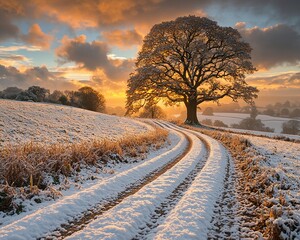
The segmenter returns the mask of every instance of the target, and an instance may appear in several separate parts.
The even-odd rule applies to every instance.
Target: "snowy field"
[[[282,178],[289,177],[290,183],[293,187],[290,193],[295,197],[297,194],[299,198],[300,180],[300,144],[298,143],[288,142],[277,140],[260,137],[250,136],[242,136],[247,139],[248,139],[261,154],[267,157],[266,167],[274,169],[280,174]]]
[[[104,138],[113,140],[121,137],[127,134],[143,133],[149,130],[149,126],[135,120],[108,115],[73,107],[43,103],[37,103],[13,101],[0,99],[0,146],[4,144],[17,144],[31,141],[45,144],[58,143],[69,143],[78,142],[83,140],[100,139]]]
[[[243,136],[251,142],[256,150],[265,160],[260,162],[263,171],[273,173],[273,177],[269,176],[270,180],[275,183],[272,187],[273,193],[273,198],[268,201],[274,204],[273,209],[282,213],[274,222],[282,228],[288,231],[281,233],[281,239],[300,239],[300,195],[299,191],[300,187],[300,144],[296,143],[288,142],[260,137],[248,136]],[[294,232],[290,230],[294,228]]]
[[[191,145],[188,151],[176,165],[156,178],[137,192],[125,199],[115,207],[105,212],[82,229],[69,236],[70,239],[131,239],[139,235],[145,227],[150,225],[152,214],[161,206],[167,203],[168,198],[185,179],[189,178],[195,167],[199,167],[200,174],[195,175],[194,180],[182,188],[184,196],[179,202],[176,209],[163,210],[170,213],[169,217],[162,215],[158,221],[162,225],[158,228],[150,228],[146,236],[141,234],[142,238],[184,239],[197,236],[205,237],[208,231],[209,221],[213,214],[213,210],[220,191],[223,191],[223,183],[225,176],[225,169],[227,152],[219,143],[211,138],[202,134],[189,131],[183,134],[183,129],[169,125],[165,127],[171,131],[171,145],[158,154],[131,168],[126,168],[110,177],[98,180],[88,187],[67,194],[58,201],[32,209],[29,214],[23,213],[19,216],[15,216],[6,220],[0,229],[0,239],[33,239],[49,235],[56,235],[60,225],[87,210],[97,203],[104,204],[136,181],[141,181],[144,177],[155,169],[159,168],[172,161],[186,148],[188,138]],[[178,218],[181,222],[180,228],[174,231],[172,222]],[[193,218],[189,215],[193,211]]]
[[[57,142],[78,142],[98,137],[102,138],[117,139],[128,134],[144,132],[154,128],[146,123],[155,124],[169,131],[168,141],[160,148],[153,149],[137,161],[130,159],[121,163],[107,165],[103,168],[96,165],[90,166],[70,176],[64,176],[59,184],[51,186],[52,191],[59,191],[59,195],[53,199],[37,202],[44,197],[39,193],[31,198],[23,200],[23,211],[18,214],[8,215],[0,211],[0,239],[148,239],[262,239],[270,234],[262,228],[256,228],[256,224],[261,221],[256,215],[251,215],[258,209],[263,208],[268,222],[276,223],[285,230],[280,233],[283,239],[300,239],[300,214],[299,210],[300,198],[299,192],[300,184],[300,144],[292,142],[236,133],[232,135],[246,138],[252,144],[234,153],[226,140],[227,133],[217,132],[223,136],[217,139],[214,131],[201,133],[196,129],[186,129],[164,121],[149,120],[143,123],[132,119],[116,117],[75,108],[56,105],[0,100],[0,124],[2,144],[29,141],[50,143]],[[267,189],[263,189],[263,204],[243,201],[249,197],[260,198],[259,194],[242,185],[246,174],[239,167],[239,163],[246,164],[244,169],[249,170],[254,183],[269,182],[273,184]],[[223,120],[217,112],[212,120],[218,119],[227,124],[238,122],[249,115],[222,114]],[[265,118],[264,123],[282,121]],[[244,218],[247,212],[252,218],[247,222]],[[270,217],[276,206],[280,211]],[[200,119],[209,117],[200,115]]]
[[[251,114],[237,113],[220,113],[216,112],[213,116],[210,116],[202,115],[202,113],[198,113],[198,117],[199,121],[201,121],[205,119],[210,119],[213,121],[217,120],[221,120],[224,123],[229,126],[232,124],[237,124],[242,120],[249,117],[250,115]],[[260,119],[265,126],[274,129],[274,133],[281,133],[282,129],[282,124],[293,119],[286,118],[267,116],[269,115],[258,115],[256,119]]]

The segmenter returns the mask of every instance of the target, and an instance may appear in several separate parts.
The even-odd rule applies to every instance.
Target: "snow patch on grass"
[[[64,223],[99,203],[105,204],[110,199],[117,196],[120,192],[125,190],[132,184],[138,181],[154,170],[162,167],[182,152],[187,143],[184,137],[180,135],[176,135],[180,139],[171,149],[136,166],[120,172],[117,174],[109,178],[97,181],[87,188],[77,191],[50,204],[45,205],[31,214],[25,215],[21,218],[10,219],[0,230],[0,239],[35,239],[54,230]]]
[[[95,112],[73,107],[44,103],[23,102],[0,99],[0,147],[6,145],[12,145],[30,142],[48,144],[58,143],[65,144],[74,143],[82,141],[103,140],[101,139],[117,140],[127,134],[140,134],[154,129],[150,126],[129,118],[113,116]]]

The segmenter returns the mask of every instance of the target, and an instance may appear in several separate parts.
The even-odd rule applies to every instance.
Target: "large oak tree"
[[[149,34],[145,37],[143,45],[137,59],[135,72],[131,74],[128,84],[127,95],[127,113],[134,113],[147,104],[155,104],[161,100],[163,100],[165,104],[170,105],[183,102],[187,109],[187,114],[186,123],[193,124],[199,124],[197,117],[197,106],[202,103],[208,101],[212,101],[217,102],[224,97],[228,97],[235,101],[238,99],[242,99],[246,102],[251,104],[257,95],[258,90],[246,84],[245,75],[256,71],[251,62],[251,47],[242,40],[241,36],[237,30],[230,27],[224,27],[218,26],[216,22],[204,17],[189,16],[187,17],[180,17],[173,21],[164,22],[153,26]]]

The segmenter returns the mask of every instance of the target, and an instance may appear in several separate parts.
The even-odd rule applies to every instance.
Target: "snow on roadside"
[[[135,237],[139,230],[145,227],[150,218],[151,214],[160,203],[164,201],[169,194],[179,185],[194,168],[196,166],[197,162],[203,160],[205,152],[203,144],[195,135],[189,134],[192,139],[192,150],[178,163],[172,168],[144,187],[135,194],[123,200],[123,202],[99,217],[82,230],[67,238],[68,239],[131,239]]]
[[[179,134],[171,131],[180,138],[179,142],[170,150],[144,162],[131,169],[125,170],[112,177],[99,182],[87,188],[65,197],[32,213],[17,220],[13,221],[0,228],[0,239],[34,239],[58,228],[61,224],[66,222],[97,204],[98,203],[104,203],[109,199],[118,195],[118,193],[125,190],[128,186],[142,178],[150,172],[163,166],[180,154],[187,144],[187,141],[182,134]]]
[[[0,147],[9,144],[18,144],[28,142],[42,142],[43,144],[64,143],[72,143],[82,141],[88,141],[94,139],[108,139],[115,140],[129,134],[134,134],[143,133],[153,129],[151,126],[129,118],[113,116],[86,110],[78,108],[60,105],[45,103],[21,102],[17,101],[0,99]]]
[[[191,239],[195,238],[200,239],[206,239],[215,204],[223,188],[223,184],[225,176],[225,169],[226,167],[228,154],[224,147],[217,141],[205,135],[192,131],[188,132],[193,132],[208,142],[210,149],[210,155],[206,164],[200,173],[196,178],[186,193],[169,215],[164,222],[164,223],[159,226],[157,234],[154,238],[157,239]]]
[[[259,131],[247,130],[230,128],[218,127],[214,127],[214,128],[223,130],[233,132],[231,133],[242,134],[244,133],[250,135],[255,135],[258,137],[267,137],[277,139],[287,139],[296,140],[300,141],[300,136],[298,135],[285,134],[279,133],[275,133]]]
[[[272,221],[281,229],[283,229],[280,236],[283,239],[300,239],[300,207],[299,209],[300,201],[300,196],[299,192],[300,186],[300,144],[272,139],[250,136],[242,136],[249,140],[253,145],[256,151],[258,151],[261,156],[264,156],[265,160],[259,163],[265,172],[273,172],[273,176],[268,176],[273,183],[272,188],[272,192],[273,198],[268,201],[272,206],[274,218]]]

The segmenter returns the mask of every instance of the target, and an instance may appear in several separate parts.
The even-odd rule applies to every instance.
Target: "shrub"
[[[16,98],[16,100],[23,101],[30,101],[37,102],[38,100],[36,95],[30,92],[26,91],[19,93]]]
[[[61,103],[60,101],[60,97],[61,99],[63,95],[64,96],[63,92],[56,90],[54,90],[53,93],[52,93],[48,96],[47,100],[52,103]]]
[[[88,110],[100,112],[104,112],[105,108],[105,101],[104,96],[92,88],[90,87],[81,87],[76,93],[75,91],[75,95],[79,98],[78,99],[79,106],[83,108]]]
[[[160,106],[155,105],[149,106],[146,105],[144,109],[139,116],[143,118],[155,118],[162,119],[166,117],[166,115]]]
[[[300,117],[300,109],[298,108],[294,109],[294,110],[290,112],[290,117]]]
[[[202,124],[212,126],[213,124],[211,119],[205,119],[201,121]]]
[[[213,116],[213,108],[212,107],[208,107],[203,111],[202,115],[211,116]]]
[[[20,92],[17,96],[16,99],[16,100],[25,101],[44,102],[46,98],[46,97],[50,92],[50,91],[44,88],[42,88],[38,86],[31,86],[25,91]]]
[[[294,120],[290,120],[288,121],[283,123],[282,126],[282,133],[287,134],[292,134],[296,135],[300,133],[300,121]]]
[[[59,102],[64,105],[68,105],[68,99],[66,95],[62,95],[59,99]]]
[[[229,126],[220,120],[215,120],[213,125],[217,127],[227,127]]]
[[[231,127],[234,128],[249,130],[253,130],[269,132],[274,132],[274,129],[268,128],[270,127],[265,127],[263,123],[262,123],[260,119],[254,119],[250,117],[250,118],[243,119],[239,124],[232,124]]]
[[[1,98],[8,99],[16,99],[17,95],[21,93],[23,90],[16,87],[9,87],[5,89],[1,92]]]

